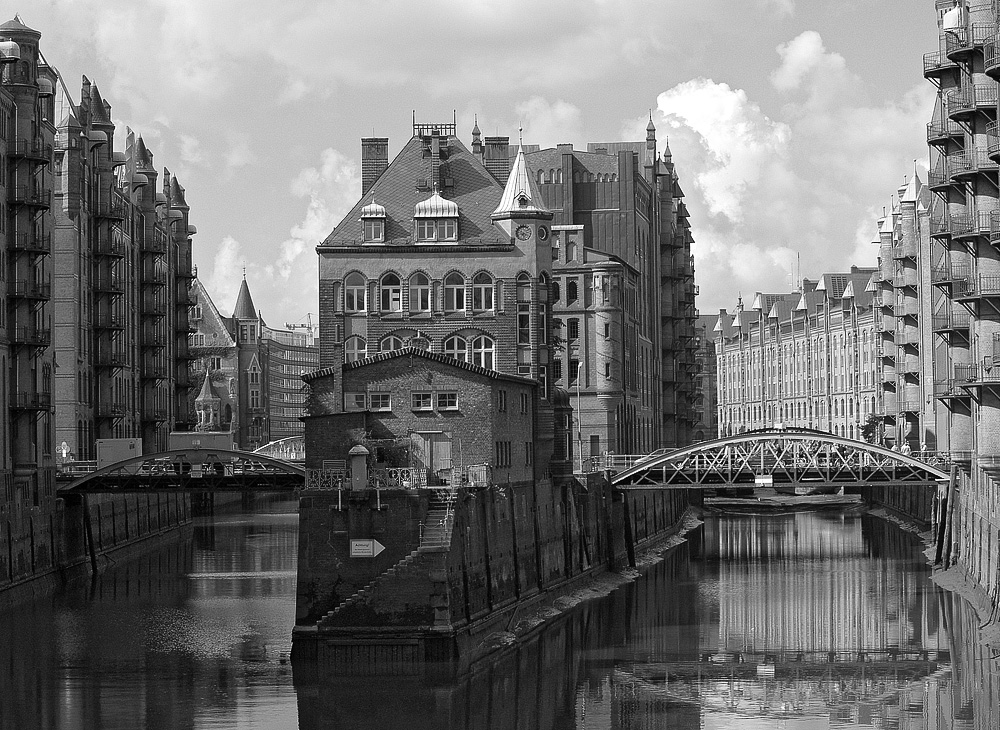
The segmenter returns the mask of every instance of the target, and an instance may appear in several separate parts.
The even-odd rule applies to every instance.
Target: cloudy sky
[[[244,266],[257,305],[271,326],[317,315],[316,246],[360,196],[360,137],[388,136],[392,158],[411,134],[411,110],[419,121],[448,121],[456,110],[460,135],[468,145],[475,114],[484,134],[511,135],[523,124],[525,142],[544,145],[642,138],[650,109],[661,141],[669,139],[692,216],[701,313],[735,305],[735,292],[787,291],[797,256],[803,277],[875,262],[874,222],[916,163],[923,179],[927,155],[924,130],[932,109],[933,87],[922,78],[921,54],[937,48],[934,0],[425,0],[239,0],[32,0],[17,9],[26,24],[42,32],[42,52],[78,98],[82,74],[97,83],[118,124],[142,134],[158,167],[168,167],[187,189],[200,276],[224,313],[231,312]]]

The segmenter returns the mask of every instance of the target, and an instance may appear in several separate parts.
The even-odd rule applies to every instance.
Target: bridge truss
[[[668,452],[656,452],[638,461],[612,477],[612,484],[620,489],[749,487],[760,485],[823,488],[837,488],[847,485],[892,485],[931,486],[949,478],[943,464],[930,464],[923,460],[877,446],[824,432],[803,430],[760,430],[701,443]]]
[[[57,488],[58,494],[176,492],[181,491],[247,491],[290,492],[303,488],[306,472],[303,466],[256,453],[236,451],[187,449],[162,452],[132,458],[89,472]]]

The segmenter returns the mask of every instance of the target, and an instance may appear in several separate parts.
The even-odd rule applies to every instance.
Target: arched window
[[[494,369],[494,342],[491,337],[483,336],[479,336],[473,340],[473,364],[489,369]]]
[[[568,304],[575,302],[578,298],[578,285],[576,279],[569,279],[566,284],[567,294],[566,300]]]
[[[400,280],[396,274],[389,273],[382,276],[380,291],[380,309],[384,312],[399,312],[402,308],[402,288]]]
[[[403,348],[402,340],[396,336],[387,336],[380,342],[380,352],[389,352]]]
[[[345,341],[344,352],[345,362],[351,362],[366,357],[367,349],[365,340],[358,336],[352,336]]]
[[[445,312],[457,312],[464,311],[465,307],[465,281],[461,274],[454,272],[446,277],[444,283],[444,291],[445,301],[444,306]]]
[[[551,301],[556,304],[560,299],[561,294],[560,289],[560,285],[558,280],[553,280],[551,287]]]
[[[492,277],[486,273],[480,273],[474,278],[473,285],[473,312],[479,312],[494,310],[494,283]]]
[[[445,340],[443,349],[445,354],[451,357],[464,362],[468,361],[467,346],[466,340],[462,337],[456,335],[450,337]]]
[[[359,273],[356,272],[349,275],[345,282],[345,311],[350,312],[362,312],[366,311],[366,283],[364,277]]]
[[[410,312],[427,312],[431,310],[430,299],[430,295],[431,291],[430,282],[427,276],[421,273],[417,273],[410,278],[409,306]]]

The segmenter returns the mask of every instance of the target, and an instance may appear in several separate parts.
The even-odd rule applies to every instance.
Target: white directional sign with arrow
[[[350,542],[350,557],[355,558],[355,557],[370,558],[376,556],[385,550],[385,546],[374,539],[352,539]]]

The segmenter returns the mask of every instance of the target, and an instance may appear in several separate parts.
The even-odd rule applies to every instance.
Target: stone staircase
[[[453,504],[451,500],[443,497],[438,497],[431,500],[427,514],[423,522],[418,547],[392,566],[343,601],[336,607],[325,614],[317,624],[321,628],[334,616],[342,611],[367,599],[379,585],[396,576],[413,564],[421,555],[434,552],[446,552],[450,545],[454,521]]]

